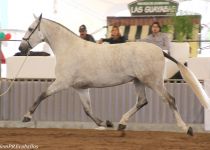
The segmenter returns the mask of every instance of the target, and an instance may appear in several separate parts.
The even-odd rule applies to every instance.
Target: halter
[[[26,41],[30,48],[31,50],[33,48],[30,43],[29,40],[32,35],[36,30],[37,28],[39,32],[40,30],[41,17],[40,16],[38,24],[36,26],[27,38],[22,38],[22,40]],[[43,37],[42,40],[43,41],[44,41]]]

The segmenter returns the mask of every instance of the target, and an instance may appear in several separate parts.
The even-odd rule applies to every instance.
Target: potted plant
[[[183,41],[187,39],[192,39],[193,25],[192,21],[192,17],[190,16],[176,16],[174,17],[173,18],[174,35],[174,39],[180,42],[181,41]]]

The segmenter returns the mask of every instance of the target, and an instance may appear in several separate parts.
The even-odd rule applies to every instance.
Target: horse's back
[[[124,58],[124,56],[130,57],[128,58],[129,60],[131,56],[132,57],[143,58],[141,57],[155,60],[159,60],[164,58],[161,48],[151,43],[145,42],[126,42],[128,43],[114,44],[104,44],[103,46],[99,45],[94,45],[94,48],[90,48],[90,51],[92,51],[92,49],[95,49],[95,54],[97,53],[101,53],[101,55],[107,55],[105,54],[112,55],[112,57],[120,57]]]
[[[83,41],[83,42],[77,50],[75,55],[72,51],[72,54],[74,57],[69,56],[68,60],[64,61],[66,70],[65,71],[62,67],[62,71],[57,71],[58,76],[68,78],[68,80],[72,80],[73,84],[81,85],[92,87],[101,87],[117,85],[125,83],[131,81],[136,78],[140,80],[144,80],[149,77],[154,76],[162,76],[164,67],[164,57],[160,48],[152,44],[144,42],[131,42],[120,44],[96,44],[88,42],[87,43]]]
[[[106,57],[106,52],[107,54],[107,60],[109,60],[109,62],[116,62],[113,64],[112,65],[129,69],[133,69],[133,71],[139,71],[144,72],[155,71],[156,69],[161,70],[164,68],[165,60],[163,53],[161,48],[153,44],[145,42],[128,42],[128,43],[109,45],[107,47],[103,54],[102,52],[103,58]]]

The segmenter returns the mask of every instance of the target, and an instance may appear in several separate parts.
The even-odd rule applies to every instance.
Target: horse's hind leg
[[[45,92],[42,92],[41,94],[33,104],[30,108],[28,112],[24,115],[23,122],[27,122],[31,121],[32,117],[32,115],[35,111],[37,107],[38,107],[41,102],[49,96],[62,90],[63,89],[68,88],[66,87],[69,87],[64,84],[60,84],[62,83],[56,81],[52,83]]]
[[[113,126],[112,122],[107,120],[108,121],[104,122],[93,115],[92,109],[91,106],[91,101],[89,91],[89,89],[75,89],[79,95],[83,106],[83,108],[87,116],[88,116],[99,126],[113,127]]]
[[[168,102],[169,106],[172,110],[175,116],[177,123],[178,126],[182,128],[186,133],[187,131],[187,134],[192,136],[193,134],[193,132],[192,127],[188,127],[182,119],[180,113],[179,113],[175,102],[175,98],[168,93],[163,85],[160,86],[154,89],[157,93],[158,93]]]
[[[135,80],[134,83],[136,91],[137,96],[137,100],[135,105],[126,113],[123,115],[119,123],[118,130],[124,130],[126,127],[127,122],[129,118],[133,115],[140,109],[148,103],[146,97],[145,91],[145,87],[142,83],[141,84],[139,80]]]

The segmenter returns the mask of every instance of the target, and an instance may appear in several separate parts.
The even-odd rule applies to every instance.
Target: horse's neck
[[[67,29],[64,27],[54,22],[47,20],[43,19],[41,28],[42,32],[47,39],[47,41],[46,41],[49,45],[55,54],[58,53],[65,53],[66,50],[70,51],[72,46],[73,48],[74,46],[74,45],[78,43],[81,39],[72,32]]]

